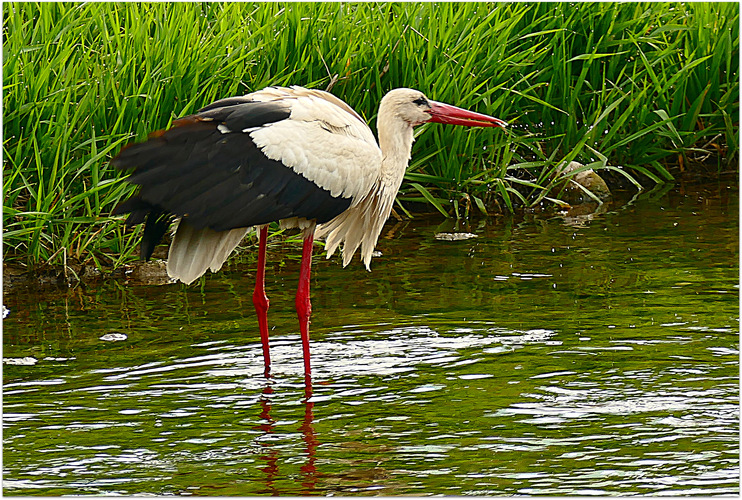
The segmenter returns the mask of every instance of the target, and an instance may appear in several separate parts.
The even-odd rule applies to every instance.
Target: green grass
[[[385,91],[398,86],[416,87],[435,99],[504,118],[513,125],[508,131],[426,125],[419,128],[411,165],[399,199],[401,211],[412,201],[421,201],[450,216],[510,210],[551,200],[561,164],[574,159],[625,181],[664,182],[681,172],[700,168],[717,172],[737,167],[738,125],[739,6],[735,3],[601,3],[285,4],[217,3],[3,3],[3,131],[4,259],[34,265],[72,261],[112,268],[132,259],[138,236],[107,215],[132,190],[107,163],[121,147],[218,98],[246,93],[266,86],[294,84],[330,89],[374,124],[377,103]]]

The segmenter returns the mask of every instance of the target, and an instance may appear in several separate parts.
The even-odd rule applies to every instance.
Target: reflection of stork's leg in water
[[[258,458],[266,462],[266,466],[260,469],[266,476],[265,480],[266,490],[262,493],[268,493],[272,495],[278,495],[279,493],[276,489],[274,483],[278,473],[278,451],[272,448],[271,443],[263,440],[258,443],[266,449],[266,453]],[[270,416],[271,407],[270,396],[274,391],[270,386],[266,386],[263,391],[263,395],[260,399],[262,409],[260,415],[261,423],[253,428],[264,433],[263,436],[275,433],[274,427],[276,422]]]
[[[301,484],[306,489],[301,493],[306,494],[314,493],[317,481],[315,463],[315,454],[318,443],[313,426],[313,407],[314,403],[310,401],[312,394],[311,375],[305,375],[305,411],[303,423],[299,428],[302,433],[303,439],[306,445],[307,461],[300,469],[303,473],[304,479]]]
[[[281,495],[274,482],[279,479],[278,460],[279,450],[273,447],[271,440],[266,438],[276,432],[275,428],[276,422],[271,416],[271,402],[270,397],[273,393],[272,387],[266,386],[263,391],[263,395],[260,399],[261,409],[260,418],[262,423],[252,428],[262,432],[261,438],[258,442],[266,451],[257,458],[266,462],[266,466],[260,469],[265,475],[265,489],[257,494]],[[318,444],[313,425],[313,409],[314,403],[310,401],[312,394],[311,376],[305,374],[305,410],[303,422],[299,427],[306,448],[307,462],[300,468],[303,478],[301,484],[303,488],[302,494],[310,494],[315,493],[317,478],[316,479],[315,455]]]

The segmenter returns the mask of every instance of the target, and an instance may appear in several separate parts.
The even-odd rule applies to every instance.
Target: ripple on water
[[[739,360],[737,275],[729,270],[738,268],[736,221],[702,214],[714,206],[693,207],[695,225],[672,226],[652,201],[637,201],[581,221],[576,230],[559,218],[474,224],[456,229],[479,237],[442,246],[433,235],[454,230],[417,220],[396,230],[396,236],[382,239],[383,253],[372,273],[319,259],[312,285],[316,299],[312,338],[313,381],[311,396],[304,386],[303,365],[293,310],[294,262],[276,268],[271,293],[272,376],[266,379],[249,295],[253,283],[234,270],[208,277],[202,286],[126,287],[110,284],[67,291],[52,298],[6,296],[13,313],[4,320],[4,359],[34,358],[35,363],[4,363],[4,490],[5,494],[66,495],[196,494],[205,496],[320,495],[592,495],[733,495],[739,492]],[[664,208],[674,222],[691,216],[683,197]],[[102,335],[123,334],[127,339],[102,341]],[[687,240],[704,252],[688,252]]]

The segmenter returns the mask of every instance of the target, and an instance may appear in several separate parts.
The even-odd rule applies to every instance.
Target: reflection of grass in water
[[[558,219],[532,220],[503,229],[501,221],[474,229],[480,237],[454,243],[434,239],[440,228],[416,219],[384,245],[385,255],[370,276],[358,262],[348,268],[318,259],[313,339],[313,407],[305,404],[300,347],[293,303],[296,269],[278,270],[269,281],[271,334],[277,354],[272,380],[263,379],[259,337],[251,301],[252,277],[235,270],[207,278],[201,287],[137,287],[110,280],[98,288],[79,287],[45,296],[8,294],[11,315],[4,323],[4,356],[36,355],[40,361],[33,366],[5,365],[4,412],[16,415],[4,421],[4,491],[17,494],[150,493],[186,492],[240,495],[321,493],[364,494],[569,494],[601,490],[607,495],[644,493],[648,490],[676,493],[734,493],[738,487],[738,306],[735,293],[704,295],[696,291],[724,286],[735,292],[737,255],[726,246],[737,241],[735,226],[718,206],[683,204],[671,195],[659,202],[638,202],[622,211],[608,213],[577,231]],[[101,335],[116,332],[126,333],[127,341],[102,342]],[[314,439],[314,476],[308,472],[310,437]],[[696,224],[672,225],[688,219]]]
[[[730,4],[439,4],[53,4],[5,3],[4,8],[4,239],[6,257],[32,264],[85,262],[108,268],[132,259],[138,232],[124,233],[120,220],[105,216],[131,190],[108,165],[108,159],[133,138],[138,140],[215,99],[273,85],[299,84],[331,90],[373,122],[379,97],[391,87],[412,86],[428,92],[429,97],[500,116],[513,124],[509,132],[426,126],[420,133],[401,198],[402,202],[422,201],[449,215],[512,208],[514,202],[539,203],[556,181],[551,176],[560,164],[573,160],[612,171],[614,177],[640,173],[654,180],[670,178],[667,165],[713,153],[730,161],[736,156],[738,5]]]

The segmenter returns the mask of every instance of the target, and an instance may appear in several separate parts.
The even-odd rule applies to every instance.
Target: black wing
[[[172,129],[152,134],[146,142],[126,146],[112,162],[116,168],[134,171],[127,181],[141,186],[138,193],[117,206],[112,214],[130,213],[126,223],[132,225],[146,222],[141,249],[143,258],[149,257],[174,217],[184,217],[196,228],[208,227],[217,231],[257,225],[292,217],[314,219],[319,223],[327,222],[347,209],[351,198],[335,197],[279,161],[267,158],[243,130],[290,118],[290,110],[279,102],[254,102],[241,96],[215,102],[195,114],[175,121]]]

